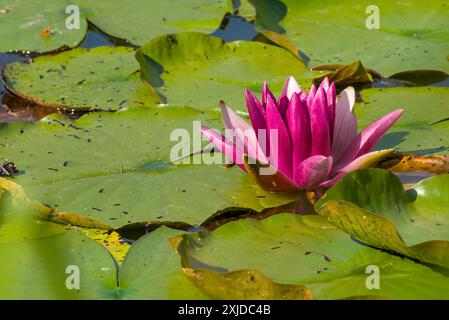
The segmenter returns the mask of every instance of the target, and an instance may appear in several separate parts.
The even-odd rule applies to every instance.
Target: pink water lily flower
[[[325,78],[318,88],[312,86],[308,93],[304,92],[293,77],[288,77],[280,98],[276,99],[264,82],[261,103],[251,91],[245,90],[246,102],[252,126],[224,103],[220,103],[225,128],[235,132],[232,139],[215,130],[202,126],[199,129],[210,142],[231,161],[250,174],[265,189],[272,191],[288,191],[298,189],[311,189],[319,187],[328,187],[336,183],[346,174],[354,170],[369,167],[391,153],[392,149],[371,152],[372,148],[376,145],[384,134],[398,119],[404,110],[398,109],[383,116],[357,134],[357,122],[353,109],[356,95],[352,87],[345,88],[337,99],[335,85]],[[267,166],[274,169],[272,175],[261,175],[258,170]]]

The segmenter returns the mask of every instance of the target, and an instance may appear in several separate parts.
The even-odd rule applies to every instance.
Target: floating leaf
[[[305,67],[303,63],[285,49],[257,42],[238,41],[227,43],[218,38],[199,33],[180,33],[182,34],[161,36],[151,41],[138,50],[136,56],[140,64],[143,79],[158,90],[159,94],[171,105],[191,106],[201,109],[214,109],[218,107],[218,101],[222,100],[235,109],[246,111],[244,100],[244,88],[260,93],[264,79],[270,79],[270,84],[275,91],[281,90],[288,76],[293,75],[304,85],[312,83],[309,79],[315,74]]]
[[[176,33],[184,31],[193,31],[212,32],[218,27],[225,14],[234,10],[230,0],[185,0],[173,2],[162,0],[67,0],[33,0],[32,2],[24,0],[1,0],[0,5],[0,17],[4,23],[0,27],[0,33],[2,41],[0,45],[0,52],[21,50],[41,53],[75,47],[83,40],[87,32],[88,22],[94,25],[108,35],[126,40],[130,43],[136,45],[142,45],[154,37],[169,33]]]
[[[391,79],[401,80],[407,82],[409,86],[424,86],[434,84],[445,80],[449,78],[449,74],[445,72],[436,70],[413,70],[401,72],[394,74],[389,77]]]
[[[308,287],[300,285],[288,285],[276,283],[269,279],[260,272],[256,270],[242,270],[226,273],[221,273],[210,270],[202,270],[184,269],[184,273],[200,288],[204,290],[208,295],[215,299],[228,300],[313,300],[313,295]]]
[[[396,153],[380,162],[377,166],[381,168],[387,169],[394,172],[402,172],[423,171],[434,174],[440,174],[449,173],[449,156],[432,155],[434,156],[421,156],[413,154],[404,154]]]
[[[105,247],[119,265],[122,265],[122,263],[131,246],[131,245],[124,240],[118,232],[111,230],[98,229],[90,228],[76,228],[81,232],[88,236],[91,240],[92,239],[96,241]]]
[[[14,204],[20,206],[25,206],[39,215],[39,218],[58,223],[68,225],[73,225],[88,228],[93,228],[105,230],[110,230],[110,227],[87,217],[81,216],[71,212],[61,211],[57,209],[46,206],[39,202],[29,198],[21,186],[9,180],[0,177],[0,192],[6,191],[10,194]]]
[[[134,49],[122,47],[113,48],[107,47],[99,47],[92,49],[76,49],[55,55],[38,57],[29,63],[17,62],[6,66],[3,72],[3,80],[7,89],[16,95],[36,103],[40,106],[72,110],[85,109],[116,110],[120,108],[131,107],[152,106],[161,101],[156,93],[149,87],[143,84],[139,78],[139,67],[134,58]]]
[[[98,242],[101,236],[103,246],[77,231],[64,229],[59,225],[47,222],[31,223],[32,219],[17,221],[16,217],[14,221],[0,222],[0,258],[2,262],[2,271],[0,275],[0,297],[4,299],[206,299],[208,298],[185,277],[179,263],[179,258],[169,245],[168,238],[174,236],[179,232],[163,227],[143,237],[133,244],[128,253],[129,245],[117,246],[113,237],[106,238],[93,230],[88,231],[90,237],[94,236]],[[118,270],[113,255],[120,263],[126,253],[126,259]],[[2,210],[0,215],[2,219],[6,212]],[[77,288],[76,276],[80,280]],[[108,247],[109,252],[104,248]]]
[[[381,140],[375,149],[384,149],[395,148],[402,153],[410,153],[423,155],[436,153],[447,154],[447,147],[449,144],[449,122],[439,122],[440,119],[449,118],[449,110],[447,107],[447,103],[449,96],[449,89],[441,87],[421,87],[417,88],[399,88],[377,89],[366,89],[361,91],[361,102],[355,104],[355,110],[360,128],[365,127],[381,116],[396,109],[401,108],[406,110],[398,121]]]
[[[0,209],[0,259],[2,263],[2,270],[0,274],[0,298],[5,299],[95,299],[106,298],[105,289],[114,290],[116,281],[116,266],[110,254],[101,245],[66,226],[42,220],[39,215],[28,207],[21,205],[7,206],[3,204]]]
[[[370,274],[367,270],[368,266],[378,266],[380,276],[380,289],[375,290],[376,295],[398,299],[409,299],[448,298],[447,289],[449,278],[442,275],[423,265],[371,248],[359,244],[351,240],[349,236],[329,223],[322,217],[315,215],[301,216],[290,214],[279,214],[260,221],[248,219],[228,223],[209,233],[203,232],[185,235],[179,244],[178,251],[181,255],[184,267],[194,270],[198,273],[188,275],[199,278],[197,282],[204,291],[210,293],[214,292],[221,297],[228,296],[226,292],[235,294],[234,285],[229,283],[229,278],[244,274],[246,269],[256,270],[272,281],[286,285],[304,285],[310,288],[314,297],[318,299],[341,299],[356,296],[372,295],[374,291],[367,288],[367,280]],[[248,289],[252,293],[253,285],[242,280],[240,287],[240,295]],[[214,281],[200,281],[211,274]]]
[[[132,246],[118,274],[118,279],[120,286],[119,297],[125,299],[208,299],[208,297],[203,293],[183,274],[177,254],[172,249],[169,243],[169,238],[179,235],[179,231],[172,230],[165,227],[160,228],[141,238]]]
[[[261,30],[270,30],[280,33],[294,44],[308,59],[311,66],[333,63],[346,64],[356,60],[362,60],[363,64],[371,67],[386,75],[413,69],[431,69],[449,72],[449,65],[446,58],[449,47],[449,8],[444,0],[432,0],[424,2],[414,1],[401,2],[384,0],[374,2],[369,0],[355,1],[344,1],[306,0],[302,1],[290,0],[276,1],[250,0],[256,9],[256,26]],[[279,10],[284,4],[289,10]],[[271,12],[267,7],[272,7]]]
[[[256,41],[277,45],[286,49],[292,53],[295,57],[302,61],[302,58],[300,57],[298,49],[288,40],[283,37],[279,34],[275,32],[269,31],[262,31],[252,40]]]
[[[225,14],[233,11],[232,1],[226,0],[178,0],[174,2],[161,0],[74,0],[79,4],[81,9],[87,13],[87,17],[90,22],[107,34],[119,38],[123,38],[136,45],[142,45],[153,38],[164,34],[191,31],[212,32],[218,27]]]
[[[70,17],[66,12],[66,8],[74,3],[73,1],[63,0],[35,0],[31,1],[23,0],[2,0],[0,3],[0,18],[2,22],[0,26],[0,52],[17,51],[47,52],[70,47],[75,47],[81,43],[84,38],[87,31],[87,21],[83,18],[80,19],[79,27],[75,29],[68,29],[66,26],[66,19]]]
[[[4,158],[16,162],[23,174],[16,176],[15,181],[24,187],[29,197],[61,211],[70,211],[112,227],[117,227],[136,222],[184,222],[194,225],[199,224],[217,211],[230,207],[242,207],[258,211],[292,202],[298,197],[296,193],[274,194],[263,190],[238,168],[224,168],[225,159],[221,153],[198,155],[190,159],[189,154],[200,152],[205,143],[201,143],[201,135],[194,127],[193,121],[201,121],[205,125],[219,128],[220,115],[214,112],[207,113],[187,108],[174,108],[166,107],[136,109],[104,114],[92,113],[75,121],[65,120],[60,116],[51,116],[34,124],[12,123],[0,125],[1,140],[0,155]],[[171,163],[184,156],[187,163]],[[208,158],[211,164],[204,164]]]
[[[336,70],[325,74],[325,75],[315,78],[314,82],[317,87],[326,76],[331,82],[335,82],[335,85],[340,88],[343,89],[349,86],[361,87],[369,85],[373,82],[371,75],[369,73],[364,67],[360,61],[357,61],[347,65],[338,66]],[[321,69],[319,68],[314,70]]]
[[[449,217],[447,209],[449,201],[444,195],[449,191],[449,175],[436,176],[422,181],[412,189],[405,191],[398,177],[387,171],[379,169],[366,169],[350,173],[340,182],[328,190],[326,194],[315,206],[319,213],[340,228],[353,236],[370,245],[395,252],[428,263],[449,267]]]

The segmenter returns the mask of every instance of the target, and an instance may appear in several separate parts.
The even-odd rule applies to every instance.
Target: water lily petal
[[[286,122],[290,135],[292,146],[292,167],[295,172],[300,163],[310,156],[311,150],[311,136],[309,116],[306,100],[306,98],[295,92],[290,100],[286,115]],[[295,175],[294,171],[293,175]]]
[[[357,158],[341,169],[337,173],[333,178],[328,180],[321,183],[320,186],[325,187],[329,187],[340,181],[345,175],[349,173],[349,172],[374,166],[376,164],[380,161],[394,152],[394,149],[384,149],[386,150],[375,151],[365,154]]]
[[[324,92],[327,92],[330,86],[329,81],[329,80],[326,76],[321,82],[319,88],[322,88],[326,91]]]
[[[256,133],[257,134],[259,129],[266,129],[266,126],[265,111],[256,96],[250,91],[245,89],[245,93],[246,103],[250,119],[252,126]]]
[[[284,95],[279,98],[278,107],[279,112],[285,123],[286,117],[286,112],[288,108],[289,102],[289,100],[286,95],[285,97]]]
[[[281,95],[279,99],[278,108],[280,113],[284,120],[284,122],[286,118],[285,114],[289,105],[289,103],[292,98],[293,94],[298,94],[303,91],[301,91],[300,87],[296,81],[291,75],[286,81]]]
[[[326,95],[323,88],[319,88],[315,96],[313,103],[308,105],[310,121],[312,142],[311,155],[318,155],[329,156],[331,153],[331,148],[329,130],[327,114],[327,100]]]
[[[266,108],[267,102],[267,98],[270,97],[274,101],[276,101],[276,99],[275,97],[269,88],[266,82],[267,81],[264,81],[262,91],[262,105],[265,110]]]
[[[246,171],[245,167],[243,163],[243,150],[239,150],[236,146],[230,142],[220,133],[216,129],[211,129],[205,126],[198,126],[197,128],[203,135],[205,137],[222,153],[233,163],[237,164],[240,168]]]
[[[291,176],[292,172],[291,167],[291,143],[289,133],[276,105],[275,101],[268,95],[267,102],[266,113],[267,125],[267,129],[270,142],[269,141],[270,149],[270,163],[285,175]]]
[[[316,87],[313,85],[312,85],[308,93],[307,98],[307,103],[310,107],[311,106],[314,100],[315,96],[315,95],[317,91]]]
[[[333,161],[331,156],[327,157],[320,155],[316,155],[308,158],[301,163],[297,169],[294,178],[294,182],[301,188],[308,189],[313,188],[317,186],[330,174]]]
[[[223,121],[226,129],[233,130],[232,134],[236,136],[236,142],[237,146],[243,148],[243,152],[254,158],[256,158],[263,162],[267,162],[265,155],[259,145],[255,132],[251,126],[233,110],[229,107],[222,101],[220,101],[220,109],[221,107]]]
[[[328,106],[327,104],[327,109],[329,128],[331,142],[332,144],[333,139],[335,124],[335,118],[336,98],[336,88],[334,83],[332,82],[326,92],[327,94],[327,100]]]
[[[296,81],[291,75],[286,81],[282,92],[281,96],[286,96],[288,99],[289,101],[292,97],[293,93],[298,93],[301,91],[300,87]]]
[[[402,109],[398,109],[388,114],[383,116],[377,120],[372,123],[358,134],[343,155],[337,164],[335,170],[338,170],[343,167],[354,159],[364,154],[369,152],[380,140],[385,133],[400,117],[404,110]]]
[[[349,87],[342,91],[336,103],[334,129],[332,145],[332,154],[335,162],[337,162],[353,140],[357,134],[357,121],[353,111],[353,106],[355,102],[355,92],[353,87]]]
[[[389,130],[393,124],[397,121],[404,111],[404,109],[398,109],[388,114],[383,116],[371,124],[360,132],[361,141],[360,148],[355,157],[360,156],[370,151],[380,140],[385,133],[385,132]]]

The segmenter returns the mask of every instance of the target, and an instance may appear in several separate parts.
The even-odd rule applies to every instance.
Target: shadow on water
[[[281,27],[280,22],[287,16],[288,9],[286,4],[279,0],[249,0],[254,7],[256,12],[256,16],[257,24],[261,29],[268,30],[276,32],[280,34],[283,34],[287,31]],[[241,0],[233,0],[234,7],[238,8],[241,4]]]
[[[401,132],[396,132],[388,133],[383,136],[381,140],[378,144],[378,148],[381,150],[382,149],[389,149],[393,148],[398,145],[404,141],[405,141],[405,137],[410,133],[406,131],[399,131]]]
[[[222,38],[224,41],[229,42],[239,40],[243,40],[250,41],[254,39],[258,34],[253,24],[249,22],[245,19],[239,16],[235,15],[226,15],[223,20],[219,28],[210,35]]]
[[[406,131],[400,131],[398,132],[386,133],[376,147],[380,150],[385,149],[392,149],[401,143],[405,141],[405,137],[410,133]],[[425,149],[420,149],[401,151],[402,153],[406,154],[427,155],[435,153],[440,153],[449,149],[449,147],[443,146],[438,147]],[[418,144],[415,146],[420,147],[420,145]]]

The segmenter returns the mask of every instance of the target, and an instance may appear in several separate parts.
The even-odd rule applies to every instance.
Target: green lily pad
[[[7,65],[3,72],[3,80],[7,89],[21,97],[46,107],[69,109],[85,109],[116,110],[120,108],[131,107],[152,106],[161,101],[152,89],[142,83],[139,78],[139,66],[134,57],[134,50],[126,47],[99,47],[92,49],[76,49],[55,55],[38,57],[28,64],[20,62]]]
[[[279,94],[288,76],[293,75],[302,85],[310,85],[315,73],[307,69],[302,62],[285,49],[257,42],[238,41],[227,43],[218,38],[199,33],[188,32],[175,35],[168,35],[159,37],[149,42],[138,50],[136,56],[141,66],[142,75],[144,80],[157,89],[162,98],[172,105],[186,105],[201,109],[209,109],[218,108],[218,101],[223,100],[234,109],[246,111],[244,93],[245,88],[261,93],[263,81],[266,79],[271,89]]]
[[[182,256],[184,266],[194,269],[215,271],[224,275],[244,269],[258,270],[274,281],[284,284],[308,286],[316,299],[341,299],[356,296],[367,296],[374,295],[398,299],[411,299],[448,298],[447,287],[449,283],[449,278],[440,274],[421,264],[371,248],[362,246],[350,239],[348,235],[327,222],[324,218],[315,215],[301,216],[290,214],[279,214],[261,221],[251,219],[228,223],[212,232],[184,235],[178,249]],[[371,281],[369,277],[372,271],[367,272],[367,267],[375,265],[379,270],[379,289],[368,289],[366,283]],[[204,290],[213,290],[207,287],[213,283],[203,282]],[[241,291],[246,290],[243,285]]]
[[[447,146],[449,145],[449,123],[446,121],[438,122],[449,117],[449,110],[447,106],[447,102],[449,98],[449,89],[442,87],[421,87],[419,88],[409,88],[367,89],[361,91],[361,98],[362,102],[356,104],[355,109],[360,129],[366,127],[373,121],[385,114],[399,108],[405,109],[405,111],[399,120],[388,132],[378,144],[377,149],[382,149],[395,148],[400,152],[424,154],[430,154],[434,153],[443,154],[448,154]]]
[[[177,33],[185,31],[199,31],[208,33],[213,31],[218,28],[225,14],[233,11],[232,1],[228,0],[186,0],[176,1],[154,0],[150,1],[144,0],[76,0],[83,12],[85,12],[88,20],[97,27],[107,34],[119,38],[123,38],[136,45],[142,45],[153,38],[164,34],[173,33]]]
[[[373,246],[393,251],[412,258],[428,263],[449,267],[449,216],[447,208],[449,203],[446,195],[449,191],[449,175],[442,175],[426,179],[420,182],[412,189],[405,191],[398,177],[387,171],[379,169],[367,169],[350,173],[340,182],[327,191],[326,195],[316,204],[318,212],[344,231]]]
[[[17,51],[29,51],[41,53],[68,47],[75,47],[81,43],[84,38],[87,31],[87,21],[83,18],[80,19],[79,29],[70,29],[66,28],[66,20],[69,16],[66,12],[66,8],[73,3],[73,1],[63,0],[35,0],[31,1],[23,0],[0,0],[0,37],[2,40],[0,43],[0,52]]]
[[[111,256],[102,245],[65,226],[42,220],[38,213],[21,203],[12,206],[2,201],[0,211],[0,259],[2,263],[2,269],[0,273],[0,298],[5,299],[102,299],[108,296],[106,291],[115,289],[116,277],[116,266]],[[79,288],[71,288],[66,286],[66,281],[73,284],[68,277],[79,270]]]
[[[30,212],[24,212],[17,208],[8,211],[3,205],[0,211],[0,258],[2,262],[2,272],[0,272],[0,297],[4,299],[208,299],[183,273],[177,255],[171,248],[168,240],[180,232],[163,227],[139,239],[128,252],[122,265],[118,270],[117,263],[109,252],[102,245],[69,227],[41,220]],[[66,287],[66,283],[72,284],[77,283],[69,276],[79,271],[79,288]],[[13,211],[14,217],[8,216]],[[89,233],[96,232],[92,228]]]
[[[128,253],[122,266],[119,271],[118,276],[120,286],[119,297],[127,299],[210,299],[199,289],[183,274],[180,262],[179,257],[169,245],[169,238],[179,235],[179,231],[172,230],[165,227],[161,227],[149,234],[142,237],[133,245]]]
[[[135,109],[103,114],[93,113],[74,121],[65,120],[61,117],[49,117],[34,124],[12,123],[0,125],[2,140],[0,147],[0,157],[15,162],[21,173],[13,180],[22,185],[30,198],[59,209],[74,212],[113,227],[119,227],[129,223],[144,221],[182,221],[193,225],[199,224],[216,212],[228,207],[243,207],[259,211],[293,201],[299,196],[295,193],[277,194],[264,191],[238,167],[227,168],[219,164],[204,164],[199,157],[189,159],[188,154],[199,151],[206,143],[191,146],[186,152],[188,163],[172,163],[170,156],[173,147],[179,144],[179,136],[170,141],[173,130],[178,129],[189,135],[185,143],[191,143],[194,134],[201,138],[200,132],[193,130],[193,121],[199,121],[210,127],[221,128],[220,114],[212,112],[206,113],[192,109],[163,107]],[[222,154],[216,153],[218,160],[224,161]],[[176,151],[175,158],[180,156]]]
[[[260,30],[270,30],[280,33],[296,45],[301,52],[306,55],[311,66],[334,63],[346,64],[359,59],[365,66],[373,68],[386,75],[413,69],[434,69],[449,72],[449,63],[445,60],[449,50],[449,8],[445,0],[415,1],[402,2],[383,0],[374,2],[369,0],[357,1],[325,1],[307,0],[303,1],[289,0],[278,1],[258,0],[249,0],[257,8],[256,25]],[[373,4],[378,7],[380,27],[376,29],[366,27],[372,25]]]
[[[136,45],[142,45],[154,37],[169,33],[176,33],[184,31],[192,31],[211,32],[218,28],[225,14],[233,11],[232,1],[228,0],[185,0],[173,2],[162,0],[68,0],[35,0],[31,2],[24,0],[0,0],[0,17],[3,21],[0,25],[0,33],[2,41],[0,45],[0,52],[15,51],[28,51],[40,53],[75,47],[81,43],[87,32],[88,22],[96,26],[108,35],[126,40],[130,43]],[[77,5],[79,12],[79,29],[73,23],[73,12],[69,6]],[[76,27],[71,29],[66,27],[67,19],[70,26]]]

